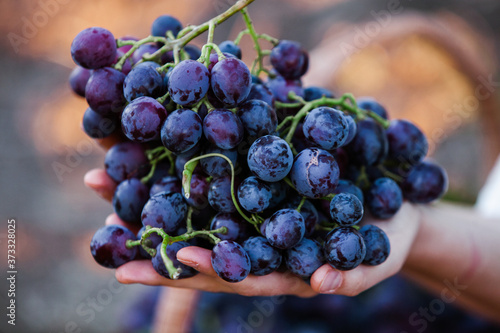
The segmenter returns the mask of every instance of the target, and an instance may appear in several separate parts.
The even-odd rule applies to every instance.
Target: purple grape
[[[316,148],[306,148],[296,156],[291,170],[289,176],[296,190],[303,196],[310,198],[320,198],[326,196],[334,191],[339,179],[339,171],[337,163],[331,154],[324,150]]]
[[[366,254],[364,258],[363,263],[369,265],[378,265],[382,263],[386,260],[390,253],[390,243],[388,238],[386,234],[383,230],[378,227],[374,225],[364,225],[359,231],[363,238],[364,242],[366,246]]]
[[[322,266],[325,261],[323,254],[323,250],[321,246],[317,241],[305,238],[302,241],[293,247],[286,250],[285,259],[286,265],[289,271],[303,279],[308,279],[318,268]]]
[[[300,43],[288,40],[281,40],[278,45],[277,45],[271,50],[270,59],[272,65],[276,70],[279,73],[284,77],[288,79],[296,79],[301,77],[308,70],[308,54],[302,47]]]
[[[363,205],[359,199],[355,195],[347,193],[339,193],[333,198],[330,203],[330,214],[334,222],[342,226],[351,226],[356,224],[360,222],[363,216],[364,212]]]
[[[387,157],[388,149],[388,143],[387,138],[383,129],[381,126],[371,119],[365,119],[357,123],[357,132],[352,142],[346,147],[353,162],[363,165],[369,166],[378,164]]]
[[[247,97],[250,91],[251,85],[251,75],[249,69],[241,60],[233,58],[227,58],[219,61],[213,66],[211,73],[211,86],[215,95],[220,101],[229,106],[232,107],[244,101]]]
[[[270,217],[265,229],[265,236],[270,244],[274,247],[281,249],[288,249],[298,244],[304,236],[305,232],[305,224],[302,215],[294,209],[280,209]]]
[[[123,133],[132,141],[141,143],[155,140],[160,138],[161,127],[167,116],[167,112],[163,106],[153,98],[149,97],[139,97],[126,106],[122,115],[121,121]]]
[[[362,97],[357,99],[357,104],[359,108],[372,111],[377,114],[381,117],[385,119],[388,119],[388,114],[385,108],[379,103],[374,99],[370,97]]]
[[[96,70],[94,70],[87,83],[85,90],[85,96],[88,104],[94,111],[102,115],[117,114],[121,112],[126,101],[123,95],[123,86],[125,75],[119,71],[109,67]]]
[[[247,101],[254,100],[260,100],[266,102],[269,106],[274,107],[275,102],[275,98],[273,94],[269,88],[266,85],[257,83],[252,83],[250,92],[248,96],[247,97]]]
[[[248,228],[249,224],[238,214],[228,213],[219,213],[214,216],[211,222],[210,226],[210,230],[214,230],[223,227],[227,228],[227,234],[217,233],[214,235],[223,240],[230,240],[238,242],[242,241],[248,237]]]
[[[178,109],[170,114],[167,118],[161,130],[161,138],[164,146],[175,154],[183,153],[193,148],[198,143],[202,136],[202,123],[201,119],[196,112],[188,109]]]
[[[120,51],[124,53],[128,52],[133,46],[134,45],[125,45],[118,48],[117,51]],[[139,39],[135,37],[131,36],[126,36],[119,38],[119,40],[124,41],[138,41]]]
[[[209,64],[208,69],[210,73],[211,73],[214,66],[219,62],[219,58],[217,53],[211,53],[209,59]],[[229,53],[223,53],[226,58],[236,58],[233,54]],[[214,95],[213,97],[217,100],[217,102],[222,104],[220,105],[223,105]]]
[[[201,100],[207,93],[209,86],[209,73],[207,68],[200,62],[193,60],[185,60],[177,64],[170,73],[168,90],[170,94],[170,98],[176,103],[183,106],[192,105]]]
[[[357,133],[357,125],[353,117],[349,116],[344,117],[346,118],[348,125],[348,135],[344,143],[343,144],[344,146],[348,144],[353,140]]]
[[[151,197],[145,204],[141,216],[143,226],[149,225],[153,227],[161,228],[169,234],[177,230],[186,217],[187,211],[187,206],[183,199],[182,195],[180,193],[170,192],[161,192]]]
[[[389,145],[389,152],[388,157],[393,160],[402,163],[414,165],[422,161],[428,151],[428,143],[427,139],[420,129],[410,122],[406,120],[392,120],[386,131]]]
[[[319,222],[319,215],[317,210],[311,202],[306,200],[303,204],[301,208],[300,213],[304,219],[305,227],[305,236],[310,237],[313,233],[316,226]],[[300,203],[300,198],[296,197],[284,205],[283,208],[291,208],[296,209]]]
[[[137,247],[127,248],[126,245],[127,240],[137,240],[136,236],[128,229],[119,225],[108,225],[102,227],[96,231],[90,243],[90,247],[91,253],[97,263],[108,268],[117,268],[126,263],[135,259],[137,255]]]
[[[166,192],[168,193],[173,192],[178,193],[182,193],[182,186],[181,182],[177,177],[171,176],[166,176],[162,178],[161,178],[154,182],[150,189],[150,195],[151,197],[161,192]]]
[[[319,99],[323,97],[331,98],[335,98],[332,92],[327,89],[320,87],[312,86],[304,89],[304,100],[307,101],[311,101]]]
[[[251,146],[248,152],[247,158],[247,162],[250,169],[258,178],[268,182],[276,182],[286,177],[293,165],[293,154],[287,142],[279,137],[271,135],[266,135],[256,140]]]
[[[146,246],[152,249],[156,249],[158,245],[162,243],[163,239],[163,238],[156,233],[152,232],[143,242]],[[151,255],[141,246],[138,246],[140,255],[144,258],[147,259],[152,259]],[[138,231],[137,236],[137,238],[141,240],[142,236],[146,230],[146,229],[145,225]]]
[[[298,80],[286,79],[279,75],[274,78],[270,79],[269,80],[266,85],[274,95],[275,99],[281,102],[288,103],[292,103],[295,101],[289,99],[288,96],[289,92],[294,92],[297,96],[302,97],[304,96],[304,91],[301,82]]]
[[[82,97],[85,97],[85,88],[88,81],[92,72],[92,71],[79,66],[76,66],[72,71],[69,77],[69,83],[72,90],[78,95]]]
[[[362,190],[357,186],[353,184],[350,180],[340,179],[337,186],[334,191],[333,193],[336,194],[343,193],[347,193],[355,195],[360,201],[363,205],[364,201],[364,196]]]
[[[178,279],[188,278],[194,276],[198,273],[195,269],[189,266],[183,264],[177,260],[177,252],[181,249],[186,247],[191,246],[188,242],[180,241],[179,242],[175,242],[167,246],[166,251],[167,257],[172,261],[173,265],[176,269],[181,268],[180,275],[179,273]],[[153,267],[158,274],[162,276],[170,279],[169,275],[162,257],[161,256],[161,244],[156,247],[156,255],[153,257],[152,262]]]
[[[168,31],[171,31],[174,37],[176,37],[178,33],[182,30],[182,25],[180,21],[174,17],[167,15],[162,15],[155,19],[151,27],[151,35],[161,37],[166,37]]]
[[[248,100],[238,107],[238,115],[245,129],[249,136],[256,137],[275,133],[277,126],[277,116],[275,110],[265,102],[260,100]]]
[[[139,178],[145,176],[149,170],[149,162],[145,154],[143,146],[137,143],[128,142],[116,143],[105,155],[105,169],[107,174],[116,182],[120,182],[128,178]]]
[[[115,58],[117,48],[114,36],[111,32],[103,28],[97,27],[92,27],[83,30],[75,37],[71,45],[71,54],[73,59],[76,64],[84,68],[91,69],[96,69],[108,66],[112,64]]]
[[[162,96],[165,92],[163,78],[159,72],[151,65],[135,66],[126,77],[124,81],[123,89],[126,100],[130,102],[139,97],[146,96],[156,98]]]
[[[324,247],[324,251],[327,262],[336,269],[343,271],[354,269],[362,262],[366,254],[366,247],[361,234],[356,230],[350,227],[338,227],[329,232]]]
[[[115,212],[123,221],[136,225],[140,225],[141,219],[141,212],[149,197],[149,188],[139,180],[135,178],[131,178],[123,181],[116,188],[112,201]]]
[[[239,59],[243,58],[242,57],[242,55],[241,48],[232,41],[228,40],[224,41],[218,45],[220,50],[224,53],[228,53],[232,54]]]
[[[226,160],[221,157],[206,157],[201,160],[200,163],[202,170],[209,175],[213,177],[219,177],[231,174],[231,169],[230,165]],[[227,157],[232,161],[233,167],[236,167],[237,160],[238,154],[236,149],[227,150],[225,149],[221,149],[215,146],[211,145],[204,150],[203,154],[209,154],[214,153],[221,154]]]
[[[221,149],[230,149],[234,148],[243,140],[244,132],[243,126],[239,118],[232,111],[225,109],[214,109],[203,119],[203,131],[207,139]]]
[[[329,150],[343,146],[349,135],[349,126],[347,118],[343,113],[335,109],[327,107],[318,107],[309,112],[304,121],[303,130],[306,139],[318,145],[320,148]]]
[[[401,187],[405,198],[414,203],[428,203],[438,199],[446,193],[448,186],[448,178],[445,170],[441,166],[427,161],[423,161],[412,168],[407,177],[402,184]]]
[[[113,133],[119,126],[119,122],[117,118],[112,115],[108,116],[104,116],[92,110],[91,108],[87,108],[84,114],[82,124],[84,130],[87,135],[92,138],[96,138],[101,139],[107,137]]]
[[[402,205],[403,197],[401,190],[395,181],[389,178],[382,177],[375,180],[367,193],[366,200],[367,207],[369,208],[370,212],[375,218],[382,219],[388,219],[395,215],[401,206]]]
[[[263,276],[271,273],[277,269],[280,265],[282,261],[282,257],[279,251],[271,246],[267,240],[263,237],[250,237],[244,241],[242,245],[244,249],[247,253],[250,259],[251,265],[251,273],[257,276]]]
[[[271,196],[271,191],[268,185],[261,181],[255,177],[251,176],[242,181],[242,182],[238,188],[237,195],[238,200],[242,207],[246,210],[252,213],[258,213],[263,211],[269,207]]]
[[[197,209],[201,209],[205,208],[208,204],[208,190],[209,184],[205,176],[195,173],[194,173],[191,180],[190,187],[191,188],[190,193],[190,198],[185,199],[189,205]],[[183,189],[183,195],[185,194]]]
[[[133,63],[131,58],[130,57],[126,59],[120,71],[124,74],[127,75],[129,74],[132,69]],[[112,65],[115,65],[121,58],[121,57],[125,55],[125,53],[119,50],[118,49],[115,58],[115,59]]]
[[[236,212],[236,208],[232,200],[231,191],[231,177],[228,175],[213,179],[210,184],[208,192],[208,199],[209,203],[216,211],[221,212],[228,213],[232,213]]]
[[[250,258],[241,245],[231,240],[222,240],[214,246],[211,258],[212,266],[219,277],[228,282],[239,282],[246,278],[250,272],[251,267]]]
[[[140,46],[134,52],[132,56],[132,60],[134,64],[138,63],[139,61],[143,60],[143,56],[150,56],[156,52],[159,48],[157,45],[153,44],[144,44]]]

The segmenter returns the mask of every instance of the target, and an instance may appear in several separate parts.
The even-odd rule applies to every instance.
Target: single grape
[[[279,73],[284,77],[288,79],[296,79],[301,77],[307,70],[309,61],[307,52],[298,42],[287,40],[281,40],[278,45],[277,45],[271,50],[270,59],[272,65],[276,70]]]
[[[118,114],[121,112],[126,101],[123,95],[123,86],[125,75],[119,71],[112,68],[107,67],[98,70],[94,70],[87,83],[85,90],[85,95],[87,102],[92,109],[96,112],[103,115]]]
[[[168,90],[170,94],[170,98],[177,104],[184,106],[193,105],[202,99],[206,94],[209,88],[209,73],[207,68],[200,62],[193,60],[183,60],[173,68],[170,74]]]
[[[196,60],[201,57],[201,50],[199,47],[189,44],[191,45],[186,45],[183,49],[185,53],[189,56],[189,59]]]
[[[244,129],[239,117],[229,110],[225,109],[215,109],[210,111],[203,121],[203,131],[207,139],[221,149],[230,149],[234,148],[243,140],[244,134]]]
[[[69,83],[72,90],[78,95],[82,97],[85,97],[85,88],[88,81],[92,72],[92,71],[79,66],[76,66],[72,71],[69,77]]]
[[[129,103],[139,97],[146,96],[156,98],[162,96],[165,92],[165,88],[163,78],[159,72],[151,64],[134,67],[126,77],[124,81],[123,91],[125,98]]]
[[[354,269],[361,264],[366,254],[366,246],[360,233],[352,227],[338,227],[328,233],[324,247],[324,251],[327,262],[336,269],[343,271]]]
[[[149,97],[139,97],[126,106],[122,114],[121,122],[123,132],[131,141],[143,143],[158,139],[160,138],[161,127],[167,117],[167,112],[161,104],[153,98]]]
[[[294,209],[281,209],[276,212],[270,217],[265,229],[265,236],[270,244],[274,247],[281,249],[288,249],[298,244],[304,236],[305,232],[305,226],[304,219],[301,214]]]
[[[181,182],[177,177],[168,175],[162,178],[161,178],[154,182],[150,189],[150,195],[151,197],[161,192],[166,192],[168,193],[173,192],[178,193],[182,193],[182,186]]]
[[[223,227],[227,227],[227,233],[223,234],[221,233],[217,233],[214,235],[223,240],[230,240],[239,242],[244,240],[244,239],[248,238],[248,222],[243,219],[239,214],[227,213],[217,213],[213,218],[210,225],[210,230],[214,230]]]
[[[71,54],[73,59],[76,64],[84,68],[91,69],[96,69],[108,66],[112,64],[115,58],[117,48],[116,45],[115,38],[111,32],[103,28],[97,27],[92,27],[83,30],[75,37],[71,45]]]
[[[360,201],[363,205],[364,201],[364,196],[362,191],[359,187],[355,185],[349,180],[344,179],[340,179],[337,186],[334,191],[333,193],[336,194],[343,193],[347,193],[355,195]]]
[[[343,113],[335,109],[327,107],[318,107],[309,112],[304,120],[303,131],[306,138],[320,147],[320,148],[329,150],[343,146],[349,135],[349,126],[347,118]]]
[[[168,31],[171,31],[174,37],[176,37],[178,33],[182,30],[182,25],[180,21],[174,17],[167,15],[162,15],[155,19],[151,27],[151,35],[161,37],[166,37]]]
[[[252,213],[258,213],[263,211],[270,206],[269,205],[271,198],[271,191],[268,185],[261,181],[257,177],[251,176],[242,181],[242,182],[238,188],[237,195],[238,200],[243,208],[248,211]]]
[[[191,206],[197,209],[202,209],[208,206],[208,190],[209,184],[206,177],[198,173],[194,173],[191,180],[190,187],[190,194],[189,198],[185,198],[186,202]],[[184,189],[182,194],[185,196]]]
[[[401,206],[402,205],[403,197],[401,190],[395,181],[389,178],[383,177],[375,180],[367,193],[366,200],[367,207],[369,208],[370,212],[375,218],[382,219],[388,219],[395,215]]]
[[[310,201],[306,200],[303,204],[301,208],[300,213],[304,219],[305,227],[305,236],[307,237],[312,235],[314,231],[316,226],[319,222],[319,216],[318,212],[316,208]],[[291,208],[296,209],[299,205],[301,200],[299,197],[295,197],[295,198],[288,202],[283,205],[283,208]]]
[[[331,98],[335,98],[334,97],[333,93],[329,90],[325,88],[313,86],[304,89],[304,100],[307,101],[311,101],[319,99],[323,97]]]
[[[220,101],[229,106],[232,107],[244,101],[247,97],[251,88],[251,75],[249,70],[245,63],[238,59],[232,58],[227,58],[217,62],[212,69],[211,74],[211,86],[215,95]]]
[[[248,96],[247,97],[247,101],[254,100],[260,100],[265,102],[270,106],[274,108],[275,100],[275,98],[273,94],[269,88],[265,85],[260,83],[252,83],[250,92]]]
[[[91,253],[97,263],[108,268],[117,268],[126,263],[135,259],[137,255],[137,247],[126,248],[126,242],[129,240],[137,240],[136,236],[128,229],[119,225],[108,225],[102,227],[96,231],[90,243]]]
[[[282,256],[280,252],[276,249],[271,246],[267,240],[263,237],[254,237],[249,238],[243,242],[242,246],[247,253],[250,259],[251,265],[251,273],[257,276],[263,276],[271,273],[277,269],[280,265],[282,261]]]
[[[304,238],[295,246],[286,250],[285,259],[286,265],[289,271],[303,279],[308,279],[318,268],[322,266],[325,261],[323,254],[323,250],[321,246],[317,241],[305,238]]]
[[[195,269],[189,266],[183,264],[177,260],[177,252],[181,249],[185,247],[192,246],[188,243],[183,241],[179,241],[171,244],[166,247],[166,253],[168,258],[172,261],[173,267],[177,269],[181,269],[178,279],[188,278],[194,276],[198,273]],[[156,247],[156,255],[153,257],[152,262],[153,267],[158,274],[162,276],[171,279],[166,268],[165,264],[161,255],[161,244]]]
[[[428,143],[427,139],[420,129],[410,122],[406,120],[392,120],[386,131],[389,145],[389,152],[388,157],[393,160],[402,163],[414,165],[422,161],[428,151]]]
[[[364,212],[363,205],[359,199],[355,195],[347,193],[339,193],[333,198],[330,203],[330,214],[334,222],[342,226],[351,226],[356,224],[360,222],[363,216]]]
[[[271,135],[266,135],[256,140],[251,146],[248,152],[247,158],[247,162],[250,169],[258,178],[268,182],[276,182],[286,177],[292,168],[293,162],[293,154],[287,142],[279,137]]]
[[[183,199],[182,195],[180,193],[172,192],[161,192],[149,198],[149,199],[142,210],[141,217],[143,226],[149,225],[153,227],[161,228],[169,234],[177,230],[186,217],[187,211],[187,206]]]
[[[377,123],[371,119],[365,119],[357,123],[357,132],[351,143],[346,147],[353,162],[363,165],[369,166],[378,164],[387,157],[388,149],[388,142],[383,128]]]
[[[346,118],[348,125],[348,135],[344,143],[343,144],[344,146],[348,144],[353,140],[357,133],[357,125],[353,117],[349,116],[344,117]]]
[[[363,238],[364,242],[366,246],[366,254],[363,263],[370,265],[378,265],[382,263],[386,260],[390,253],[390,243],[388,238],[386,234],[383,230],[378,227],[374,225],[364,225],[359,231]]]
[[[239,282],[246,278],[250,272],[251,267],[250,258],[241,245],[233,241],[227,240],[222,240],[214,246],[211,257],[212,266],[219,277],[228,282]]]
[[[156,249],[158,245],[162,243],[163,239],[162,237],[157,234],[158,233],[152,232],[143,242],[144,244],[151,249]],[[142,257],[146,259],[152,259],[151,255],[141,246],[138,246],[139,252]],[[146,229],[145,225],[138,231],[137,235],[137,239],[141,239]]]
[[[446,193],[448,186],[448,178],[445,170],[439,165],[427,161],[423,161],[412,168],[407,177],[402,184],[401,187],[405,198],[414,203],[428,203],[438,199]]]
[[[211,73],[213,68],[219,61],[219,57],[217,53],[211,53],[209,59],[209,66],[207,67],[210,73]],[[237,57],[230,53],[223,53],[226,58],[235,58]],[[213,96],[216,101],[222,105],[224,105],[214,96]],[[208,90],[211,91],[211,90],[212,89]]]
[[[293,91],[297,96],[302,97],[304,96],[304,91],[301,82],[298,80],[286,79],[278,74],[275,78],[269,79],[266,85],[273,94],[276,100],[285,103],[292,103],[296,101],[289,99],[288,94]]]
[[[149,162],[145,154],[143,146],[137,143],[127,142],[122,142],[116,144],[109,149],[105,157],[105,169],[107,174],[116,182],[120,182],[128,178],[140,178],[146,175],[149,170]]]
[[[219,177],[231,174],[231,169],[230,165],[226,160],[221,157],[206,157],[201,160],[200,163],[202,170],[209,175],[213,177]],[[233,167],[236,167],[237,160],[238,154],[236,149],[221,149],[215,146],[211,145],[204,149],[203,154],[209,154],[214,153],[221,154],[229,158],[233,165]]]
[[[374,99],[370,97],[362,97],[357,99],[357,104],[359,108],[372,111],[381,117],[385,119],[388,119],[388,114],[385,108],[378,102]]]
[[[339,179],[339,171],[337,163],[331,154],[324,150],[316,148],[306,148],[295,157],[293,165],[289,175],[293,185],[300,194],[309,198],[319,198],[326,196],[334,191]]]
[[[228,40],[227,40],[225,41],[224,41],[218,45],[220,50],[223,52],[232,54],[239,59],[243,58],[242,57],[242,55],[241,48],[232,41]]]
[[[249,136],[256,137],[275,133],[277,126],[277,116],[275,110],[265,102],[260,100],[247,100],[238,107],[238,115],[245,129]]]
[[[136,225],[140,225],[141,217],[141,212],[149,197],[149,188],[139,180],[135,178],[131,178],[123,181],[116,188],[112,201],[115,212],[123,221]]]
[[[177,154],[186,152],[194,147],[198,143],[202,136],[202,123],[201,119],[197,113],[188,109],[178,109],[170,114],[167,118],[161,130],[161,138],[164,146],[171,151]]]
[[[236,212],[236,208],[232,200],[231,191],[231,177],[228,175],[216,178],[211,181],[208,192],[208,199],[209,203],[216,211],[226,213],[232,213]]]
[[[101,139],[107,137],[113,133],[119,126],[119,121],[114,115],[104,116],[94,111],[88,107],[84,114],[82,124],[83,128],[85,132],[89,137],[94,138]]]
[[[159,48],[157,45],[153,44],[144,44],[140,46],[134,52],[132,56],[132,60],[134,64],[138,63],[139,61],[143,60],[143,56],[150,56],[156,52]]]

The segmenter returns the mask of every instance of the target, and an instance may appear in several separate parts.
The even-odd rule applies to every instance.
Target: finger
[[[142,226],[138,226],[133,224],[131,224],[120,219],[116,213],[113,213],[108,216],[105,221],[105,225],[120,225],[125,227],[132,231],[135,234],[137,234],[139,230]]]
[[[177,259],[182,263],[193,268],[202,273],[214,277],[218,276],[214,270],[211,263],[211,257],[212,251],[202,248],[195,246],[191,246],[180,249],[177,253]]]
[[[93,169],[86,173],[84,177],[84,182],[86,186],[90,188],[94,191],[100,196],[106,200],[111,202],[117,185],[107,174],[104,169]]]

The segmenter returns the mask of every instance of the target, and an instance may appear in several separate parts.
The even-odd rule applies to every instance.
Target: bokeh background
[[[89,26],[103,26],[117,35],[147,36],[152,22],[157,16],[168,13],[177,17],[186,25],[201,23],[228,8],[233,0],[106,0],[1,0],[0,5],[0,206],[1,214],[0,245],[2,253],[6,253],[7,218],[17,219],[17,331],[22,332],[118,332],[147,330],[151,312],[138,310],[150,309],[158,289],[144,286],[121,286],[115,281],[113,271],[101,268],[92,261],[88,246],[94,231],[101,226],[112,208],[83,185],[83,176],[88,169],[103,166],[104,151],[84,135],[79,125],[87,103],[70,91],[66,80],[74,65],[69,52],[71,41],[78,32]],[[304,80],[305,85],[322,85],[340,93],[348,91],[357,96],[374,96],[386,106],[393,118],[408,118],[418,124],[430,138],[432,157],[446,168],[450,177],[450,189],[447,199],[473,205],[490,168],[500,152],[499,66],[500,2],[493,0],[414,1],[374,0],[345,1],[339,0],[256,0],[249,10],[258,31],[282,38],[298,40],[311,51],[311,67]],[[242,19],[234,17],[216,29],[216,42],[235,37],[243,27]],[[1,255],[0,308],[4,309],[7,286],[5,278],[6,255]],[[251,61],[253,56],[250,40],[243,39],[244,60]],[[0,332],[17,332],[5,324],[4,313],[1,313]],[[194,44],[203,45],[204,36]]]

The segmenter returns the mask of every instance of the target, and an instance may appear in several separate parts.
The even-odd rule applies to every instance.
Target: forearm
[[[500,280],[500,263],[498,259],[500,255],[500,221],[482,217],[469,208],[445,204],[421,207],[421,225],[420,229],[403,270],[409,277],[438,293],[445,303],[450,303],[456,301],[464,307],[490,317],[497,317],[500,312],[500,290],[497,285]]]

